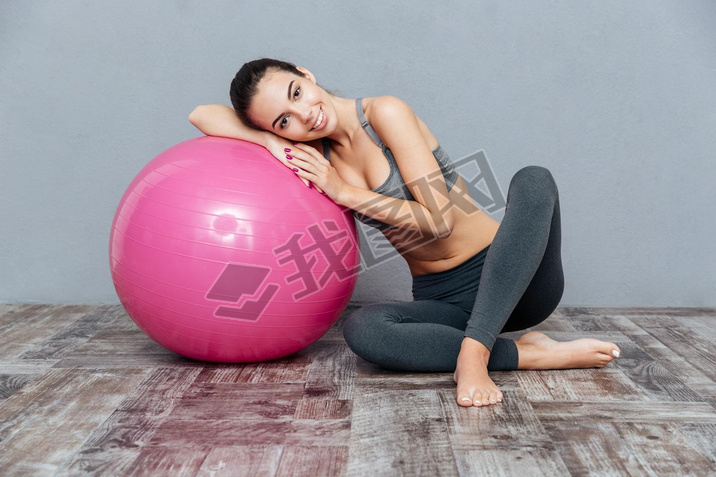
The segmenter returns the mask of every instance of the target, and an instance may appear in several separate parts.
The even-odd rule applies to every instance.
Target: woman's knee
[[[556,199],[558,195],[558,191],[556,183],[549,169],[542,166],[534,165],[530,165],[518,170],[513,177],[510,184],[510,190],[517,188],[526,193],[528,198],[532,201],[536,201],[543,199],[550,201]]]
[[[384,326],[390,321],[390,317],[385,308],[378,304],[365,305],[349,314],[346,318],[343,325],[343,335],[350,349],[358,355],[365,358],[372,354],[372,348],[380,341],[379,337],[385,333]]]

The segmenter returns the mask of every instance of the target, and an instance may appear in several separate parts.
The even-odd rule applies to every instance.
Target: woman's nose
[[[313,116],[311,110],[306,110],[303,115],[303,122],[307,124],[308,124]]]

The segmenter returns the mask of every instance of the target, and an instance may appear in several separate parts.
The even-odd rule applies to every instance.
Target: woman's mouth
[[[325,122],[325,116],[322,108],[321,106],[318,117],[316,122],[312,128],[311,131],[320,129],[324,126]]]

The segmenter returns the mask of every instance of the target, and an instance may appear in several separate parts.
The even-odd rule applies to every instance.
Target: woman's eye
[[[285,122],[288,117],[289,116],[285,116],[282,120],[280,124],[280,129],[282,129],[284,128],[286,124]],[[300,87],[297,87],[295,91],[294,92],[294,98],[295,98],[299,95]]]

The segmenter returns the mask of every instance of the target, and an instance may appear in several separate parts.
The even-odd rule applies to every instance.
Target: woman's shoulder
[[[412,113],[412,110],[408,104],[402,99],[398,97],[390,95],[383,95],[385,96],[369,97],[362,98],[362,105],[366,119],[370,122],[371,117],[379,120],[392,115],[408,112]]]
[[[400,131],[404,126],[406,120],[414,118],[422,135],[432,150],[437,146],[438,141],[424,122],[417,115],[406,101],[401,98],[390,95],[371,98],[364,98],[363,107],[366,119],[376,131],[380,135],[391,130]]]

